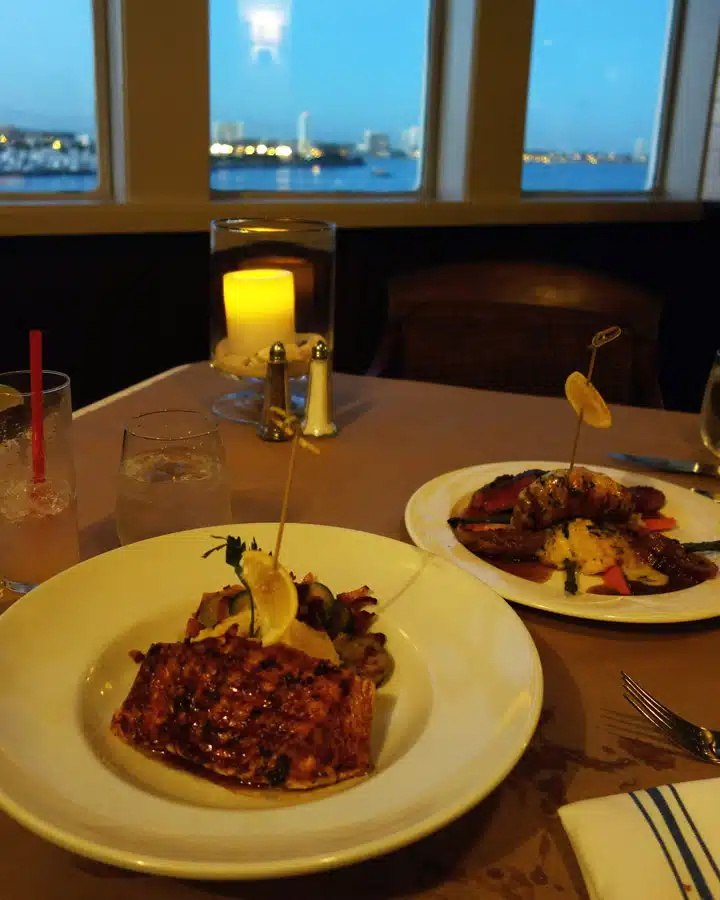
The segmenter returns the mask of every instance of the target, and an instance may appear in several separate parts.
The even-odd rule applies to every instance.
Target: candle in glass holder
[[[234,355],[251,357],[260,350],[278,342],[288,345],[296,343],[295,326],[295,301],[293,276],[290,271],[281,269],[245,269],[226,273],[223,277],[223,293],[229,350]]]

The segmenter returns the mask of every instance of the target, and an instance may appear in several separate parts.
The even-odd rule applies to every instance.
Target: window
[[[0,0],[0,85],[0,193],[49,193],[94,191],[97,185],[94,49],[92,0]]]
[[[333,0],[210,0],[211,94],[210,154],[211,186],[215,191],[274,192],[414,192],[422,185],[425,97],[430,0],[363,0],[362,4]]]
[[[343,227],[360,227],[691,218],[699,216],[704,172],[706,196],[714,196],[718,141],[708,144],[720,17],[718,0],[405,0],[27,0],[0,0],[0,234],[23,234],[203,230],[213,218],[242,214],[328,219]]]
[[[654,185],[673,5],[672,0],[565,0],[536,0],[522,186],[525,191],[638,192],[650,190]]]

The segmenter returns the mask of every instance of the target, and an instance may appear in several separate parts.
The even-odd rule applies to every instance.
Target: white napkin
[[[559,809],[560,818],[573,846],[592,900],[688,900],[720,900],[720,777],[665,786],[568,804]]]

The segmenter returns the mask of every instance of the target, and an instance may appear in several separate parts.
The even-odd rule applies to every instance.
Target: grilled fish
[[[371,769],[370,737],[375,687],[371,680],[281,644],[266,646],[239,636],[232,629],[222,636],[193,642],[155,643],[141,658],[141,665],[127,698],[112,718],[112,732],[133,746],[254,787],[280,787],[292,790],[310,789],[368,773]]]

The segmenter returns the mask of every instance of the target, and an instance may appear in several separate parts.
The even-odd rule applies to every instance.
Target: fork
[[[668,736],[676,744],[702,760],[720,765],[720,731],[715,731],[692,723],[681,717],[657,700],[640,686],[636,681],[623,671],[622,676],[626,700],[647,719]]]

